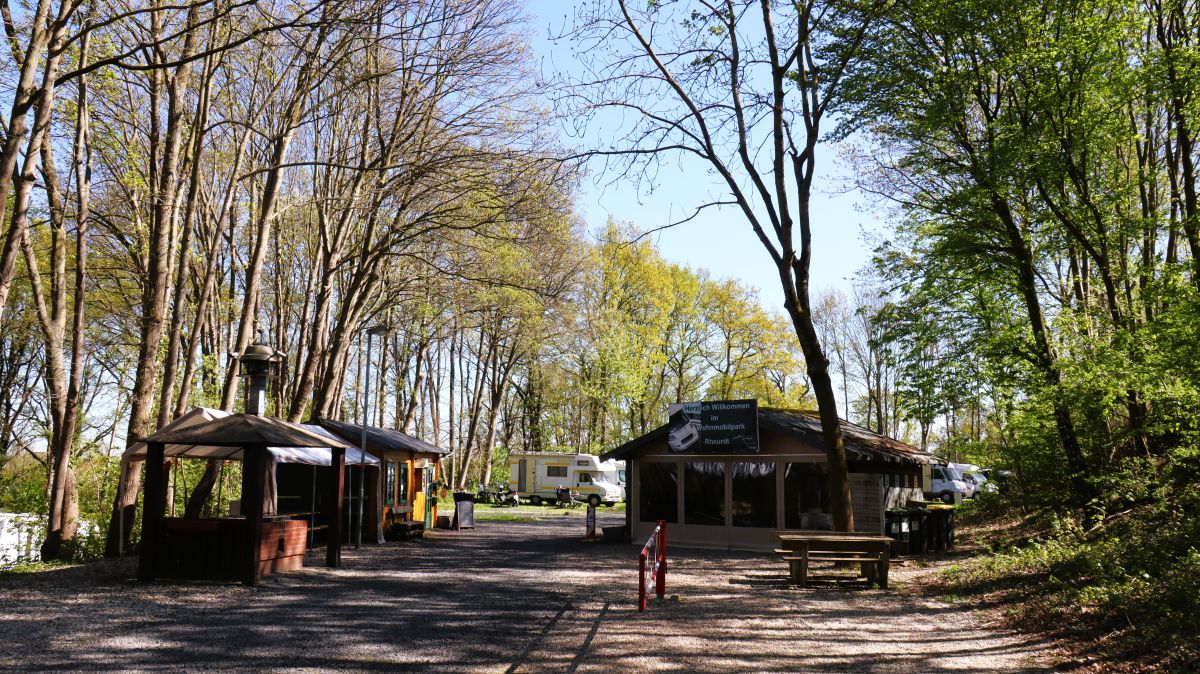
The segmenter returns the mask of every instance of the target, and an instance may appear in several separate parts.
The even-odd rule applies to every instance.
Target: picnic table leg
[[[880,554],[878,566],[878,584],[881,589],[888,589],[889,557],[888,552],[884,552]]]
[[[876,582],[876,564],[875,560],[870,562],[864,562],[860,564],[860,573],[867,578],[868,583],[873,584]]]

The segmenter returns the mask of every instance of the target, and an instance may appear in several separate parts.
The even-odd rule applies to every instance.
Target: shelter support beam
[[[332,451],[331,464],[331,477],[327,499],[325,518],[327,523],[326,556],[326,566],[330,568],[340,567],[340,560],[343,514],[342,510],[344,493],[345,449],[335,447]]]
[[[249,547],[243,581],[246,585],[253,585],[258,581],[260,571],[263,516],[263,508],[266,447],[261,445],[244,447],[242,486],[242,511],[246,519],[247,533]]]

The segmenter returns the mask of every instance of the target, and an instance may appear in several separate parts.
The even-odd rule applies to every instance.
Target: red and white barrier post
[[[657,597],[661,599],[665,596],[667,560],[666,553],[666,529],[664,520],[659,520],[656,527],[647,541],[639,556],[639,611],[644,611],[646,607],[649,591],[648,581],[654,584],[654,590]],[[647,579],[647,559],[651,559],[649,579]]]

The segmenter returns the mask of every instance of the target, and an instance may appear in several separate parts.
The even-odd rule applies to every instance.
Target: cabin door
[[[527,490],[527,459],[520,459],[519,463],[517,485],[517,491],[522,494],[525,494]]]

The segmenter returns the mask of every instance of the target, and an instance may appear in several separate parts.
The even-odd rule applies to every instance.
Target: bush
[[[1196,671],[1200,663],[1200,486],[1190,477],[1195,474],[1188,460],[1159,465],[1147,460],[1131,460],[1097,483],[1101,495],[1083,511],[1045,505],[1023,523],[1010,541],[993,541],[997,553],[980,557],[953,570],[947,577],[952,593],[1001,592],[1016,608],[1017,618],[1041,629],[1068,630],[1081,639],[1081,648],[1094,648],[1107,657],[1155,670]],[[981,524],[1002,516],[1001,498],[963,514]]]

